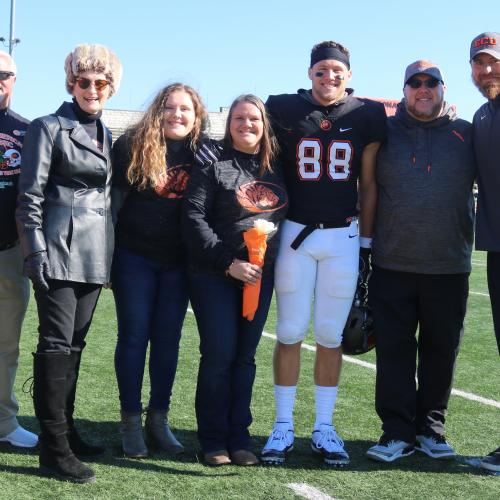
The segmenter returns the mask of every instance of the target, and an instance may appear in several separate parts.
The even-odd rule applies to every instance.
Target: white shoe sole
[[[8,443],[12,445],[12,446],[24,448],[33,448],[37,446],[38,442],[38,441],[34,443],[35,444],[29,443],[29,444],[24,442],[13,440],[5,438],[0,438],[0,442],[4,443]]]
[[[415,449],[421,452],[434,459],[443,460],[452,460],[456,458],[456,452],[445,452],[437,454],[426,448],[422,447],[417,444],[415,447]]]
[[[399,452],[389,456],[387,455],[383,455],[368,451],[366,452],[366,456],[371,459],[382,462],[390,463],[398,459],[410,456],[414,454],[414,449],[413,449],[403,454],[404,449]]]

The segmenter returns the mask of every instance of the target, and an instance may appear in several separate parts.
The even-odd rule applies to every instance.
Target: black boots
[[[70,353],[67,367],[66,390],[66,417],[68,428],[68,434],[67,436],[70,448],[74,454],[81,457],[96,456],[104,453],[105,448],[98,445],[92,445],[83,441],[76,428],[75,428],[73,416],[75,407],[76,388],[78,379],[82,351]]]
[[[34,381],[33,394],[35,413],[39,421],[41,430],[40,441],[40,451],[39,462],[41,471],[53,477],[78,483],[86,483],[95,481],[95,474],[91,469],[77,459],[70,448],[67,435],[68,425],[66,418],[67,376],[70,356],[60,353],[34,353]]]

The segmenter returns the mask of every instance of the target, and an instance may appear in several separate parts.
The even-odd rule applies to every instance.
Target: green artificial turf
[[[155,450],[147,460],[125,459],[121,452],[118,429],[119,407],[113,360],[116,337],[116,324],[112,292],[103,291],[89,336],[83,360],[77,398],[77,424],[86,438],[106,444],[107,452],[91,464],[97,475],[97,482],[87,485],[76,485],[39,476],[37,452],[14,449],[6,445],[0,446],[0,499],[96,498],[131,499],[135,498],[216,499],[275,499],[298,498],[286,484],[305,483],[336,499],[446,499],[455,498],[500,499],[500,478],[487,474],[466,462],[495,449],[500,443],[500,409],[456,396],[451,396],[447,426],[447,438],[461,456],[455,461],[439,462],[418,454],[392,464],[376,463],[365,458],[364,453],[380,436],[380,423],[374,411],[374,370],[349,363],[344,364],[334,423],[351,456],[351,465],[342,471],[325,467],[309,448],[309,438],[314,417],[312,374],[314,353],[306,350],[302,354],[302,369],[295,414],[296,445],[285,466],[280,468],[259,467],[245,468],[235,466],[213,469],[198,463],[194,398],[198,358],[198,343],[196,325],[192,314],[188,313],[184,326],[178,370],[169,419],[174,432],[187,448],[183,457],[173,457]],[[455,387],[500,402],[500,364],[492,329],[488,296],[470,294],[470,298],[462,347],[457,365]],[[257,371],[252,408],[254,419],[251,429],[254,439],[254,448],[257,453],[265,442],[274,418],[272,363],[273,340],[263,336],[257,355]],[[36,302],[32,301],[24,324],[16,389],[21,408],[19,420],[27,429],[38,430],[30,395],[22,390],[23,383],[31,374],[31,355],[37,340]],[[470,291],[487,293],[483,253],[475,253]],[[266,328],[269,333],[274,333],[275,310],[273,305]],[[142,401],[147,402],[148,382],[146,373]],[[374,352],[358,358],[374,363]]]

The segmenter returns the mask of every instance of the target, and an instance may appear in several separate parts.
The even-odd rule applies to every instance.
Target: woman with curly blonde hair
[[[150,396],[146,414],[145,427],[149,445],[174,453],[182,453],[183,447],[172,433],[167,423],[167,416],[177,364],[180,335],[188,303],[187,281],[184,258],[185,252],[180,235],[180,209],[185,190],[197,158],[201,161],[214,161],[215,145],[204,135],[207,122],[207,115],[199,95],[189,86],[175,82],[158,93],[140,121],[117,140],[113,148],[114,192],[124,200],[118,213],[116,229],[116,247],[113,264],[112,279],[118,322],[118,338],[115,355],[115,365],[121,404],[121,430],[123,451],[128,457],[141,458],[149,454],[143,437],[141,392],[147,347],[150,346],[149,360]]]

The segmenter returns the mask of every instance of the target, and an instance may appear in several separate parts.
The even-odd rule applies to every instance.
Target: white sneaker
[[[390,439],[385,436],[382,436],[377,444],[368,449],[366,453],[367,457],[378,461],[391,462],[404,457],[412,455],[414,452],[414,446],[410,443],[395,439]]]
[[[453,459],[456,455],[455,451],[446,441],[445,437],[436,435],[432,436],[420,435],[416,435],[416,444],[415,448],[432,458],[441,459]]]
[[[320,424],[319,428],[313,431],[311,441],[311,447],[314,452],[322,455],[324,461],[327,465],[331,465],[339,467],[345,466],[349,464],[349,454],[345,451],[343,441],[337,434],[333,425],[327,424]]]
[[[38,443],[38,436],[20,426],[18,426],[14,431],[2,438],[0,438],[0,442],[8,442],[14,446],[26,448],[30,448],[35,447]]]
[[[262,450],[260,459],[264,464],[273,465],[282,465],[285,461],[286,457],[286,453],[293,450],[294,436],[294,431],[291,423],[287,422],[276,422],[266,444]]]

